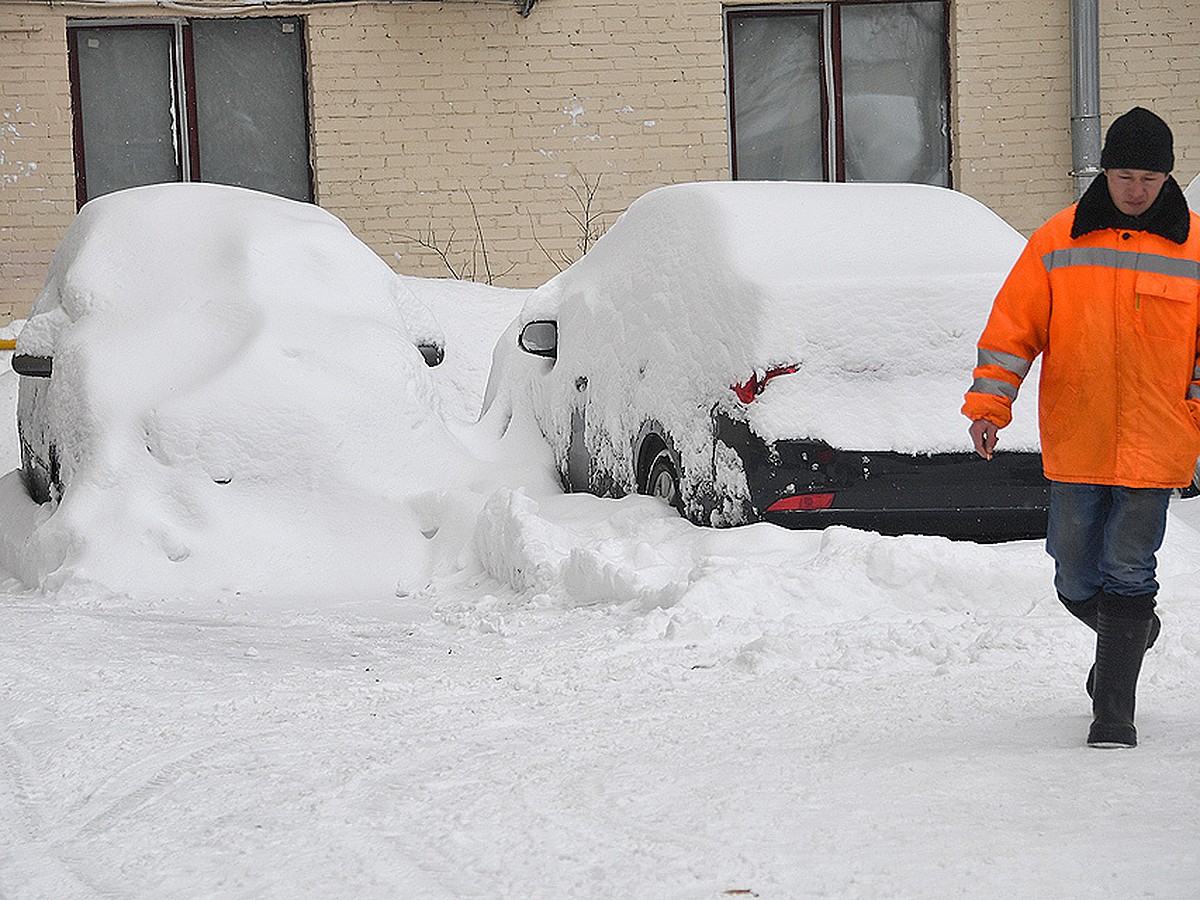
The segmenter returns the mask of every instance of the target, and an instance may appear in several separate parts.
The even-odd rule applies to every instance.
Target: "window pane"
[[[814,14],[731,15],[730,19],[731,105],[733,120],[735,175],[736,179],[821,180],[825,178],[823,131],[821,109],[821,38],[820,17]]]
[[[194,20],[192,26],[199,142],[199,172],[203,181],[243,186],[301,200],[311,200],[301,23],[297,19],[264,18],[228,20]]]
[[[174,108],[172,89],[172,59],[173,31],[168,27],[75,28],[79,102],[78,116],[82,130],[84,169],[88,199],[127,187],[180,180],[176,145],[173,138]]]
[[[846,180],[911,182],[949,185],[945,17],[941,1],[842,6],[841,13],[843,98]]]

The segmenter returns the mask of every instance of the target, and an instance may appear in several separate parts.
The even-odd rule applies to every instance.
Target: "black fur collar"
[[[1075,238],[1101,229],[1112,228],[1143,231],[1153,233],[1179,244],[1185,243],[1188,237],[1190,224],[1189,207],[1182,191],[1173,176],[1168,176],[1155,203],[1140,216],[1128,216],[1118,210],[1111,198],[1105,176],[1101,174],[1095,178],[1077,204],[1070,237]]]

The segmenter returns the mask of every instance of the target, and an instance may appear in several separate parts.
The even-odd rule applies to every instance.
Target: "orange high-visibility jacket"
[[[1071,238],[1075,206],[1062,211],[1034,233],[999,292],[978,345],[977,366],[962,411],[971,420],[986,419],[1002,428],[1012,420],[1011,405],[1032,362],[1042,354],[1039,396],[1041,448],[1045,475],[1049,480],[1137,487],[1183,487],[1191,482],[1200,447],[1200,216],[1191,212],[1187,242],[1179,244],[1151,232],[1106,228]]]

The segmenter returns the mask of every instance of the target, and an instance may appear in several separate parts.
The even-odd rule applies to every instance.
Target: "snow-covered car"
[[[525,377],[513,390],[514,403],[527,402],[552,448],[565,489],[615,497],[634,492],[663,496],[696,524],[726,526],[763,520],[798,529],[846,525],[886,533],[927,533],[984,541],[1030,538],[1044,534],[1049,489],[1041,470],[1034,396],[1023,397],[993,461],[973,455],[960,407],[975,359],[975,344],[995,293],[1024,245],[1024,238],[986,207],[958,191],[921,185],[726,182],[678,185],[653,190],[633,203],[589,253],[531,294],[514,326],[520,349],[541,359],[518,367]]]
[[[24,486],[35,502],[58,501],[113,417],[103,406],[112,397],[134,415],[153,416],[158,405],[192,394],[209,379],[219,380],[225,368],[242,366],[243,382],[225,385],[225,397],[207,402],[237,407],[258,392],[267,418],[278,398],[266,386],[283,381],[300,360],[350,373],[364,366],[370,374],[396,373],[392,361],[372,371],[370,361],[382,345],[437,366],[445,353],[438,322],[401,279],[336,217],[318,207],[239,188],[189,182],[134,188],[98,198],[83,206],[57,249],[46,281],[17,340],[12,366],[20,375],[18,425]],[[276,355],[263,337],[284,329],[302,333],[281,338],[293,346],[293,358]],[[153,453],[153,426],[145,424],[147,449]],[[302,399],[287,400],[299,417]],[[223,470],[213,478],[234,477]],[[104,355],[119,346],[121,355]]]

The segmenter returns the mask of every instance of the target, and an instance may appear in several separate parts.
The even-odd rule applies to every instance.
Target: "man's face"
[[[1116,206],[1121,213],[1132,216],[1138,216],[1145,212],[1156,200],[1168,176],[1166,173],[1135,169],[1107,169],[1105,173],[1110,194]]]

